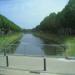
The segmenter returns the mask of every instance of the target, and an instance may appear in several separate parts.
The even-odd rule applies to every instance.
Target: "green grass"
[[[20,33],[15,33],[11,35],[6,35],[0,36],[0,48],[4,48],[8,45],[12,43],[14,43],[23,35]]]
[[[75,56],[75,37],[74,36],[72,37],[66,38],[65,43],[67,45],[66,54],[69,56]]]

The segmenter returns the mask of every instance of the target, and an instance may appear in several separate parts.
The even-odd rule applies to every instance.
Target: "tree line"
[[[17,32],[21,31],[21,28],[11,21],[4,16],[0,14],[0,34],[8,34],[9,32],[13,33],[11,32]]]
[[[44,18],[44,20],[39,24],[41,25],[39,25],[35,28],[32,30],[36,31],[40,31],[44,32],[51,33],[59,35],[74,35],[75,33],[75,0],[69,0],[69,2],[68,3],[62,11],[57,13],[57,14],[54,12],[52,13],[48,16]]]

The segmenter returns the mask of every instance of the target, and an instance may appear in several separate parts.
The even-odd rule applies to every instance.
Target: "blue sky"
[[[2,14],[14,22],[18,25],[23,28],[30,29],[36,27],[36,25],[39,25],[42,20],[52,12],[56,12],[56,13],[62,10],[68,2],[68,0],[0,0],[0,14]]]

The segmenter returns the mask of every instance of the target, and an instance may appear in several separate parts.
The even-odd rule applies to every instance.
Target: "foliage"
[[[22,38],[22,33],[17,33],[19,32],[9,35],[6,36],[6,35],[1,36],[0,39],[0,48],[4,48],[9,45],[16,42],[21,36]]]
[[[12,32],[16,32],[21,30],[21,28],[11,21],[2,15],[0,15],[0,31],[1,31],[5,32],[3,33],[6,34],[11,31]]]
[[[66,47],[66,51],[67,55],[74,56],[75,56],[75,37],[73,37],[75,34],[75,0],[69,0],[68,4],[66,5],[62,11],[57,13],[58,14],[52,13],[43,20],[40,24],[41,25],[39,25],[35,28],[34,29],[35,31],[44,32],[45,33],[57,35],[58,40],[59,39],[62,38],[64,44],[69,45]],[[56,38],[57,37],[53,38],[55,41]],[[52,37],[51,35],[50,38]]]
[[[50,33],[56,34],[59,35],[66,35],[66,34],[70,35],[74,35],[75,31],[75,0],[69,0],[69,2],[68,3],[62,11],[58,13],[57,14],[53,12],[54,13],[52,13],[43,20],[40,24],[41,25],[39,25],[34,29],[36,30],[45,32]]]

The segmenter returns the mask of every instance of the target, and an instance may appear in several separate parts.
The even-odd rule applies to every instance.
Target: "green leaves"
[[[0,29],[2,32],[3,30],[6,35],[9,31],[16,32],[21,30],[21,28],[11,21],[2,15],[0,15]]]
[[[41,22],[39,26],[35,27],[37,28],[35,29],[40,31],[52,33],[59,34],[59,31],[61,35],[63,32],[64,36],[66,31],[67,31],[67,33],[69,33],[69,29],[71,30],[71,34],[70,35],[74,34],[75,32],[75,0],[69,0],[69,2],[68,3],[62,11],[56,14],[57,13],[52,13],[48,16]],[[66,30],[67,29],[68,29],[68,31]]]

